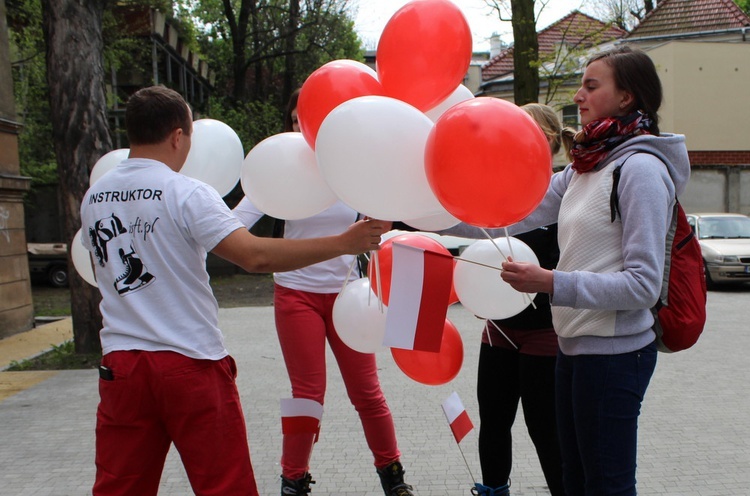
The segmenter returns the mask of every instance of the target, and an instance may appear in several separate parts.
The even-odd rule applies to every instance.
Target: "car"
[[[52,287],[67,287],[69,282],[68,275],[68,252],[66,243],[27,243],[27,248],[29,267],[32,276],[43,277]]]
[[[704,261],[707,287],[713,288],[718,284],[744,282],[750,282],[750,216],[734,213],[696,213],[687,215],[688,222],[691,226],[699,242]]]

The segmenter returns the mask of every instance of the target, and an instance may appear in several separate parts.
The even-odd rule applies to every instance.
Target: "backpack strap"
[[[660,297],[654,309],[656,311],[663,306],[668,305],[668,294],[669,278],[671,267],[671,253],[676,232],[678,218],[678,214],[680,209],[679,202],[675,195],[675,202],[672,213],[672,220],[667,232],[665,243],[665,260]],[[636,153],[649,153],[644,151],[633,151],[623,157],[613,172],[613,184],[610,196],[611,218],[611,222],[615,222],[616,216],[620,214],[619,207],[618,187],[621,173],[621,169],[625,162]]]
[[[621,169],[625,162],[634,154],[640,152],[634,151],[623,156],[624,158],[619,159],[620,163],[615,168],[612,175],[613,179],[613,183],[610,198],[611,220],[613,224],[617,217],[620,213],[619,208],[619,202],[618,189],[621,172]]]
[[[675,236],[677,232],[677,226],[681,209],[679,202],[675,197],[675,202],[672,213],[672,220],[666,235],[665,250],[665,262],[662,281],[662,287],[659,298],[655,307],[656,311],[664,306],[668,305],[669,279],[670,279],[672,251],[674,244]],[[689,239],[680,243],[677,248],[680,249]]]

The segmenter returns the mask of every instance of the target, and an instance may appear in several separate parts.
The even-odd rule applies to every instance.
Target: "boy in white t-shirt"
[[[338,256],[378,249],[385,223],[360,220],[341,235],[302,240],[258,238],[248,232],[209,185],[179,174],[191,146],[192,114],[184,99],[174,91],[158,86],[141,89],[130,98],[126,111],[126,125],[130,146],[130,157],[104,176],[86,193],[81,208],[83,244],[93,254],[102,301],[103,327],[100,334],[103,352],[96,434],[96,478],[93,495],[156,494],[166,454],[174,441],[196,494],[257,495],[243,415],[235,382],[236,366],[224,346],[218,323],[218,306],[210,288],[204,261],[208,250],[254,273],[292,270]]]

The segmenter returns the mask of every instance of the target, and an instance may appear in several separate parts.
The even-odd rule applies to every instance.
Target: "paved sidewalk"
[[[747,387],[750,308],[747,292],[713,292],[709,294],[709,324],[696,349],[673,355],[662,354],[643,408],[640,427],[639,494],[647,495],[745,496],[750,493],[750,400]],[[88,496],[94,475],[94,415],[98,399],[96,370],[59,372],[0,401],[0,496],[50,495],[55,496]],[[420,496],[468,495],[473,481],[446,423],[440,404],[451,393],[457,390],[475,424],[479,420],[475,396],[476,367],[481,323],[459,305],[450,308],[449,317],[463,335],[465,350],[464,368],[456,379],[445,386],[431,387],[412,382],[398,368],[387,351],[379,355],[381,380],[394,416],[407,478]],[[239,364],[238,382],[247,418],[251,452],[261,495],[279,495],[280,418],[279,398],[291,395],[274,329],[271,307],[221,309],[219,322],[226,335],[227,346]],[[312,495],[382,495],[358,419],[345,394],[335,362],[329,352],[329,384],[320,442],[316,445],[310,469],[316,481]],[[512,495],[517,496],[539,496],[548,494],[520,412],[516,423]],[[170,452],[159,495],[192,495],[176,453]],[[479,477],[475,430],[460,444],[474,477]]]

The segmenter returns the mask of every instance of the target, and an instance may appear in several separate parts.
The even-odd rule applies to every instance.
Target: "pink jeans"
[[[332,318],[332,310],[337,294],[320,294],[294,290],[276,285],[274,301],[277,332],[292,388],[292,397],[312,399],[323,404],[326,387],[325,343],[327,339],[339,366],[349,398],[359,415],[368,445],[374,457],[374,463],[377,468],[385,467],[400,458],[393,420],[380,386],[374,354],[364,354],[353,350],[343,343],[334,330]],[[284,477],[295,479],[302,477],[307,471],[313,443],[313,434],[284,435],[281,464]]]

